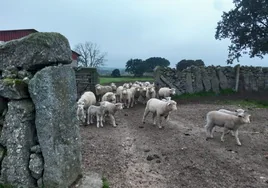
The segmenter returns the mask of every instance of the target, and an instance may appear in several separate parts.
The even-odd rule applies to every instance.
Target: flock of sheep
[[[95,87],[96,96],[92,91],[88,91],[83,94],[77,102],[77,119],[83,123],[92,124],[95,116],[96,120],[96,124],[98,128],[103,126],[106,116],[110,117],[113,126],[116,127],[115,117],[114,116],[116,112],[125,108],[130,108],[139,102],[146,104],[142,120],[143,124],[149,112],[153,114],[153,124],[158,126],[161,130],[162,126],[161,124],[163,117],[167,122],[169,119],[170,112],[177,110],[177,103],[170,98],[176,93],[174,88],[163,87],[159,88],[159,86],[148,82],[139,82],[137,81],[133,83],[127,83],[117,87],[113,82],[109,85],[103,85],[97,84]],[[244,109],[238,109],[234,111],[225,110],[224,108],[217,111],[211,111],[207,113],[206,118],[207,122],[205,126],[206,134],[206,140],[213,137],[215,126],[223,127],[224,129],[221,137],[221,141],[224,142],[224,135],[231,131],[236,140],[237,143],[240,147],[241,143],[238,137],[238,128],[244,124],[250,123],[250,116]]]

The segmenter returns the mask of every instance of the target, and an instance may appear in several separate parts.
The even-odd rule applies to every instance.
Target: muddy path
[[[118,126],[115,128],[110,124],[104,124],[104,128],[98,128],[94,125],[85,126],[81,126],[83,167],[84,171],[93,171],[102,175],[108,179],[111,188],[167,188],[190,187],[213,187],[217,188],[228,187],[239,187],[243,188],[250,187],[268,187],[268,159],[264,156],[268,154],[268,109],[254,109],[249,112],[252,114],[252,123],[241,127],[239,137],[243,146],[237,146],[234,139],[231,135],[227,135],[223,144],[220,140],[221,128],[217,128],[213,140],[206,141],[204,129],[205,119],[205,115],[208,111],[221,108],[232,109],[238,108],[235,106],[221,106],[213,104],[180,104],[177,111],[172,113],[169,122],[165,123],[165,128],[160,130],[152,124],[152,116],[149,115],[144,125],[141,121],[144,110],[144,105],[137,105],[130,109],[124,109],[116,114],[116,118]]]

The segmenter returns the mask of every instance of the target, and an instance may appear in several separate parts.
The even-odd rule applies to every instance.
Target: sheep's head
[[[236,109],[235,111],[238,116],[240,115],[241,117],[246,111],[242,109]]]
[[[171,95],[175,95],[176,93],[176,92],[175,88],[171,88],[170,91],[170,92]]]
[[[130,88],[130,85],[128,83],[124,83],[123,86],[123,88],[127,88],[126,89]]]
[[[113,91],[116,91],[117,87],[114,83],[110,83],[112,84],[109,86],[111,86]]]
[[[96,91],[97,90],[101,90],[101,86],[102,85],[98,84],[96,85],[95,86]]]
[[[177,110],[177,103],[173,100],[169,100],[171,101],[167,101],[166,107],[168,110],[169,111],[173,111]]]
[[[115,103],[116,110],[122,110],[123,108],[123,103]]]
[[[155,91],[154,87],[149,87],[148,90],[149,93],[151,94],[155,92]]]
[[[85,106],[84,102],[77,102],[77,119],[83,123],[85,123],[86,119],[86,115],[84,109],[84,104]]]
[[[250,116],[252,115],[248,114],[242,114],[244,115],[239,114],[238,117],[242,119],[240,120],[244,123],[250,123]]]
[[[125,95],[127,94],[127,89],[125,87],[122,91],[122,94]]]

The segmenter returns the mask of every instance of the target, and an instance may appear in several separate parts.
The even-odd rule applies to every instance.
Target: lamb
[[[159,99],[161,99],[165,97],[169,97],[176,94],[175,89],[176,88],[171,88],[171,89],[167,87],[163,87],[161,88],[160,88],[158,93]]]
[[[140,88],[140,95],[139,99],[143,101],[141,102],[144,104],[146,104],[146,97],[147,87],[143,86]]]
[[[104,94],[102,98],[102,101],[108,101],[114,103],[116,103],[116,95],[112,92],[108,92]]]
[[[106,93],[108,92],[112,92],[113,90],[112,86],[105,86],[98,84],[96,84],[95,86],[96,94],[97,98],[98,96],[98,101],[101,101],[102,96]]]
[[[117,85],[116,87],[115,83],[111,83],[110,85],[112,88],[112,92],[114,92],[115,93],[117,89]]]
[[[133,87],[134,83],[130,89],[132,93],[133,97],[132,95],[132,101],[131,106],[132,108],[134,104],[137,104],[138,99],[140,95],[140,86],[134,86]]]
[[[104,114],[109,116],[112,121],[113,126],[116,127],[115,118],[114,116],[116,112],[122,110],[123,108],[123,104],[121,103],[114,103],[116,104],[106,101],[102,102],[99,104],[104,106]],[[105,122],[105,119],[102,120]]]
[[[96,126],[97,126],[98,129],[100,124],[101,127],[103,127],[103,122],[102,124],[103,120],[104,112],[105,108],[103,104],[102,104],[99,106],[91,105],[88,109],[88,117],[87,124],[90,125],[88,124],[93,124],[93,116],[96,116],[97,122]]]
[[[92,105],[96,104],[96,98],[94,93],[90,91],[88,91],[84,93],[77,102],[77,119],[83,123],[85,123],[86,119],[86,115],[84,110],[88,108],[91,104]]]
[[[130,106],[130,105],[134,99],[134,97],[131,90],[129,89],[124,88],[122,91],[121,95],[120,96],[120,100],[122,101],[119,101],[123,103],[125,107],[129,108]]]
[[[207,124],[205,125],[206,135],[207,135],[206,138],[207,141],[209,137],[212,138],[213,138],[213,134],[212,129],[216,126],[224,127],[224,130],[221,137],[221,141],[224,142],[224,136],[228,131],[229,130],[233,130],[235,133],[235,137],[237,144],[237,145],[241,146],[241,143],[238,137],[238,129],[241,125],[250,123],[250,114],[240,114],[236,116],[237,115],[228,114],[224,112],[216,111],[211,111],[209,112],[208,112],[206,117],[207,119]]]
[[[152,98],[156,98],[156,92],[154,87],[148,87],[146,93],[146,99],[147,101]]]
[[[162,120],[162,116],[163,117],[167,120],[169,117],[170,112],[173,111],[177,110],[177,103],[173,100],[167,101],[163,101],[155,98],[151,98],[147,103],[142,120],[143,123],[145,123],[145,119],[150,112],[153,113],[153,123],[154,125],[157,124],[160,130],[162,128],[161,124]],[[156,119],[154,118],[157,118],[157,122],[156,124]]]
[[[223,112],[229,114],[238,116],[239,115],[243,115],[245,112],[245,110],[241,109],[237,109],[234,111],[230,111],[225,109],[221,109],[217,111]],[[212,130],[212,135],[214,132],[216,127],[215,126]],[[234,132],[231,130],[232,135],[235,136]],[[228,133],[230,132],[229,130]]]

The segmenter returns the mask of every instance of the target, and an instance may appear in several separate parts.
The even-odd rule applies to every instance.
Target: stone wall
[[[181,71],[179,71],[174,68],[165,68],[157,67],[154,72],[155,81],[159,83],[161,87],[171,87],[176,89],[176,93],[180,95],[184,93],[193,93],[205,91],[213,91],[218,94],[221,90],[228,89],[232,89],[238,91],[257,91],[268,90],[268,67],[263,67],[241,66],[238,65],[234,67],[228,66],[223,67],[219,66],[206,66],[208,67],[200,66],[192,66],[185,69]]]
[[[11,185],[15,187],[32,188],[36,187],[53,188],[67,188],[79,178],[80,178],[82,173],[81,162],[81,147],[79,127],[76,117],[76,104],[77,92],[75,76],[75,72],[73,68],[69,66],[61,66],[71,63],[71,51],[69,43],[65,37],[58,33],[45,33],[39,32],[27,36],[21,39],[7,42],[0,45],[0,69],[1,73],[0,86],[0,135],[0,184]]]

